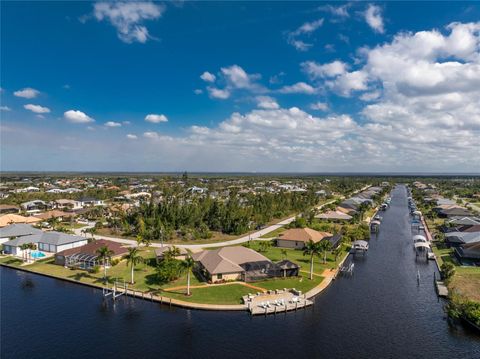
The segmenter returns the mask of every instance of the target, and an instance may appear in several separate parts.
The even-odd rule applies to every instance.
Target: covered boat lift
[[[375,233],[379,231],[380,226],[381,222],[378,220],[372,220],[370,223],[370,232],[374,232]]]
[[[368,251],[369,245],[367,241],[361,240],[357,240],[352,243],[352,248],[351,253],[356,254],[354,253],[360,252],[363,254],[364,254]]]

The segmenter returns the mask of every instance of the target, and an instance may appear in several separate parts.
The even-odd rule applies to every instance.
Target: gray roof
[[[12,224],[5,227],[1,228],[0,229],[0,238],[6,238],[23,236],[35,234],[42,233],[42,231],[28,224]]]
[[[15,246],[19,246],[25,243],[42,243],[54,245],[62,245],[86,240],[84,237],[72,235],[60,232],[52,231],[48,232],[44,232],[37,234],[19,237],[4,243],[4,245]]]
[[[203,266],[210,274],[242,272],[246,270],[241,266],[250,263],[260,262],[265,263],[271,263],[270,260],[254,250],[240,246],[234,246],[232,247],[224,247],[214,250],[205,250],[201,252],[192,254],[192,258],[196,261],[200,262]]]
[[[467,244],[472,243],[480,242],[480,232],[449,232],[451,233],[446,233],[445,236],[449,241],[456,241]]]
[[[460,225],[476,225],[480,224],[480,218],[472,217],[453,217],[447,221],[448,223]]]

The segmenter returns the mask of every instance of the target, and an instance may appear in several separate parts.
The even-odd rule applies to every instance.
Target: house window
[[[222,279],[223,277],[223,275],[222,274],[218,274],[217,277],[217,279]]]

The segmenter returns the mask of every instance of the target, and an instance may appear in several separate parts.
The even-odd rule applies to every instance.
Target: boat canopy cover
[[[428,244],[424,242],[418,242],[414,244],[415,249],[421,248],[425,248],[430,249],[430,248],[429,244]]]
[[[417,211],[412,212],[414,213],[412,214],[421,215],[421,211],[415,210]]]
[[[420,241],[426,242],[427,241],[425,237],[426,236],[420,235],[415,235],[413,238],[414,243],[415,242]]]
[[[382,223],[378,220],[374,220],[369,224],[374,225],[379,225]]]

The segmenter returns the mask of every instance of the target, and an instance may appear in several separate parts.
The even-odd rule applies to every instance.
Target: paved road
[[[282,221],[258,231],[241,237],[236,239],[222,242],[217,242],[206,244],[175,244],[176,247],[188,249],[193,251],[197,251],[203,248],[207,248],[227,246],[244,243],[250,240],[270,240],[270,238],[259,238],[262,236],[286,225],[294,221],[297,216],[293,216]],[[102,239],[109,240],[133,246],[137,246],[137,242],[134,240],[98,235],[94,235],[94,239]],[[90,223],[89,225],[74,230],[75,234],[82,235],[82,230],[84,229],[93,227],[94,223]],[[319,209],[336,201],[336,199],[327,202],[317,207]],[[151,247],[161,247],[161,243],[151,243]],[[369,185],[353,193],[356,193],[360,192],[371,186]],[[342,195],[340,199],[345,198]]]

